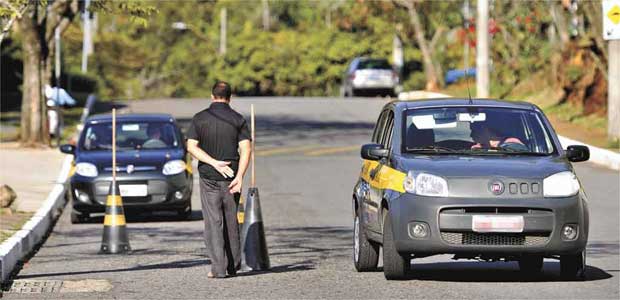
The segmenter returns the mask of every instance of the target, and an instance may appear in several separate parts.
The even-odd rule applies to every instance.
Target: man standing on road
[[[210,107],[198,113],[193,117],[192,122],[187,134],[187,147],[192,156],[199,160],[200,184],[203,219],[205,223],[205,229],[204,234],[207,251],[211,261],[211,271],[208,275],[209,278],[222,278],[235,275],[240,266],[240,257],[241,253],[238,225],[236,214],[244,175],[247,169],[251,151],[250,140],[250,135],[247,123],[244,118],[230,107],[231,87],[227,82],[218,82],[213,86],[211,97],[213,101]]]

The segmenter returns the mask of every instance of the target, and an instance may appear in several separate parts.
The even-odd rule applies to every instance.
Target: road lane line
[[[360,146],[345,146],[343,147],[337,147],[325,148],[317,150],[306,152],[305,151],[304,155],[309,156],[317,156],[329,154],[334,154],[338,153],[349,152],[360,149]]]
[[[312,149],[316,149],[320,147],[321,146],[315,145],[303,145],[305,146],[285,147],[281,147],[265,150],[260,151],[256,151],[256,155],[259,156],[269,156],[279,154],[285,154],[304,151]]]

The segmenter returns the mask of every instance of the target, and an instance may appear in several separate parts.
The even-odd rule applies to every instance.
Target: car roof
[[[475,98],[471,99],[465,98],[434,98],[430,99],[410,100],[396,100],[386,104],[385,108],[392,106],[398,110],[426,108],[451,107],[465,107],[469,106],[484,107],[511,108],[514,109],[537,110],[537,106],[528,102],[518,101],[511,101],[495,99],[487,99]]]
[[[124,121],[148,122],[149,121],[170,122],[174,122],[174,117],[169,114],[157,114],[153,113],[143,114],[134,113],[130,114],[117,114],[116,119],[121,122]],[[112,122],[112,114],[98,114],[87,118],[86,123]]]

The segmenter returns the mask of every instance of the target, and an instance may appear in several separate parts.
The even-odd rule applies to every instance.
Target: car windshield
[[[158,149],[175,148],[179,146],[179,139],[174,125],[166,122],[122,122],[117,124],[116,129],[116,138],[117,150],[121,151],[126,150],[147,149]],[[82,149],[87,151],[104,150],[108,150],[112,149],[112,123],[102,123],[100,124],[92,124],[86,127],[82,145]]]
[[[501,108],[475,107],[452,107],[448,108],[418,109],[407,111],[403,142],[404,151],[411,153],[421,152],[433,154],[456,153],[474,155],[502,154],[507,155],[549,155],[555,151],[547,130],[538,113],[528,110]]]
[[[358,69],[393,69],[390,65],[387,60],[381,59],[367,59],[369,60],[364,60],[360,61]]]

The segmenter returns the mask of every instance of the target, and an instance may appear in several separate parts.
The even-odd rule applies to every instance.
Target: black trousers
[[[226,271],[231,275],[236,273],[240,266],[241,256],[240,248],[239,227],[237,216],[237,211],[240,193],[230,194],[228,190],[229,181],[217,181],[204,178],[201,176],[200,181],[201,197],[203,218],[205,226],[204,235],[206,247],[211,263],[211,272],[216,276],[220,277],[226,275]]]

